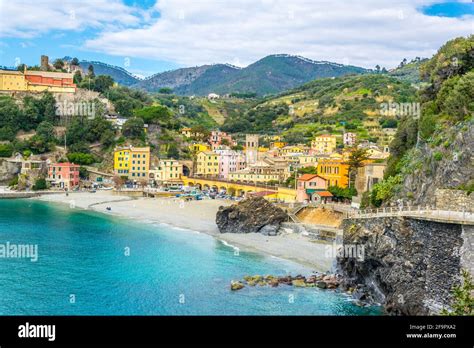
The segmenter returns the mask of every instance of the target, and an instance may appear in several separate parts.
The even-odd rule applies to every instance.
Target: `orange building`
[[[71,73],[54,72],[38,71],[31,71],[25,70],[24,73],[25,78],[28,83],[28,90],[43,90],[52,87],[64,88],[65,90],[70,89],[73,91],[75,91],[76,86],[73,81],[73,74]]]
[[[338,159],[326,158],[328,159],[320,159],[318,162],[317,171],[319,175],[328,181],[328,186],[337,186],[343,188],[348,187],[349,181],[349,176],[348,178],[349,170],[349,165],[345,164],[344,160]]]

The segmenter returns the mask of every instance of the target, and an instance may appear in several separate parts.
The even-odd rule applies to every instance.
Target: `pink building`
[[[74,165],[76,164],[65,162],[67,163],[58,163],[50,164],[48,168],[48,181],[50,181],[52,186],[65,189],[70,190],[79,185],[79,165]]]
[[[216,153],[220,154],[219,171],[219,178],[228,180],[229,176],[229,173],[238,171],[242,170],[246,168],[246,160],[245,155],[241,152],[236,151],[232,150],[227,150],[224,149],[220,150],[215,150]]]
[[[332,200],[332,194],[327,190],[328,184],[327,180],[323,178],[316,174],[305,174],[297,179],[297,201],[300,202],[323,203],[326,203]]]
[[[236,142],[231,138],[233,137],[225,132],[217,131],[212,131],[210,136],[209,139],[209,144],[211,145],[212,149],[216,149],[218,146],[222,145],[222,141],[225,140],[228,144],[228,146],[235,146]]]

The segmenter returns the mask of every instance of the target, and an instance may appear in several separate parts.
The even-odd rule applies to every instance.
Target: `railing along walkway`
[[[359,219],[385,217],[393,217],[402,216],[441,222],[474,225],[474,216],[473,211],[469,209],[447,210],[437,209],[436,207],[428,206],[407,206],[405,207],[387,207],[383,208],[351,211],[346,213],[346,218]]]

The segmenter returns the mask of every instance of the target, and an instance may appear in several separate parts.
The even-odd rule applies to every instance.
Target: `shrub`
[[[13,152],[13,148],[11,144],[0,144],[0,157],[9,157],[11,156]]]
[[[38,178],[35,182],[35,183],[32,188],[32,189],[36,191],[38,190],[42,190],[47,189],[47,183],[45,179],[46,178]]]
[[[94,156],[90,154],[77,152],[79,153],[69,153],[67,156],[68,160],[73,163],[83,165],[89,165],[95,162],[96,162],[96,160]]]
[[[15,177],[9,181],[8,186],[11,187],[18,185],[18,175],[15,175]]]
[[[451,315],[455,316],[466,315],[474,316],[474,298],[472,294],[474,290],[474,286],[470,272],[462,268],[461,272],[462,280],[461,284],[453,287],[452,292],[453,297],[453,301],[451,305],[452,309],[451,312],[445,309],[440,313],[443,315]]]
[[[442,160],[443,156],[443,154],[439,152],[435,152],[433,156],[433,158],[437,161],[438,161]]]
[[[385,201],[392,197],[395,192],[399,187],[402,181],[402,175],[395,175],[384,180],[374,185],[371,194],[371,201],[372,205],[378,207]]]

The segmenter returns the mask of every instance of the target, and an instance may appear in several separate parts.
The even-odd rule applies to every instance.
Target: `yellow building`
[[[264,173],[260,174],[251,172],[247,169],[240,171],[229,173],[229,179],[230,181],[246,183],[265,183],[271,181],[275,181],[279,182],[281,178],[278,173]]]
[[[189,147],[190,151],[196,154],[200,152],[208,152],[212,150],[208,144],[196,143],[197,144],[193,144],[189,145]]]
[[[317,170],[318,175],[329,181],[328,182],[328,186],[338,186],[342,188],[348,187],[349,181],[348,174],[349,170],[349,166],[341,159],[320,159],[318,163]]]
[[[297,157],[298,159],[298,164],[303,167],[316,166],[317,166],[318,161],[316,157],[315,156],[305,155],[301,155]]]
[[[115,174],[122,176],[126,176],[130,179],[135,180],[142,179],[146,179],[149,177],[150,159],[150,147],[137,147],[129,146],[131,147],[121,148],[115,149],[114,154],[114,170]]]
[[[162,159],[158,161],[158,166],[150,170],[149,175],[150,179],[164,183],[167,182],[180,181],[183,174],[183,166],[178,160],[172,159]]]
[[[279,141],[275,141],[270,143],[270,148],[282,148],[288,145],[286,142]]]
[[[210,176],[219,176],[219,169],[220,155],[216,153],[208,151],[202,151],[198,153],[196,163],[196,170],[195,174],[197,175],[209,177]]]
[[[27,82],[22,72],[18,71],[0,70],[0,90],[5,91],[27,91]]]
[[[291,154],[303,154],[308,152],[308,150],[306,147],[298,145],[288,145],[278,150],[278,154],[279,156],[283,156]]]
[[[324,135],[317,136],[311,143],[311,149],[317,153],[322,154],[330,154],[336,150],[337,141],[336,140],[336,136],[328,134],[324,134]]]

